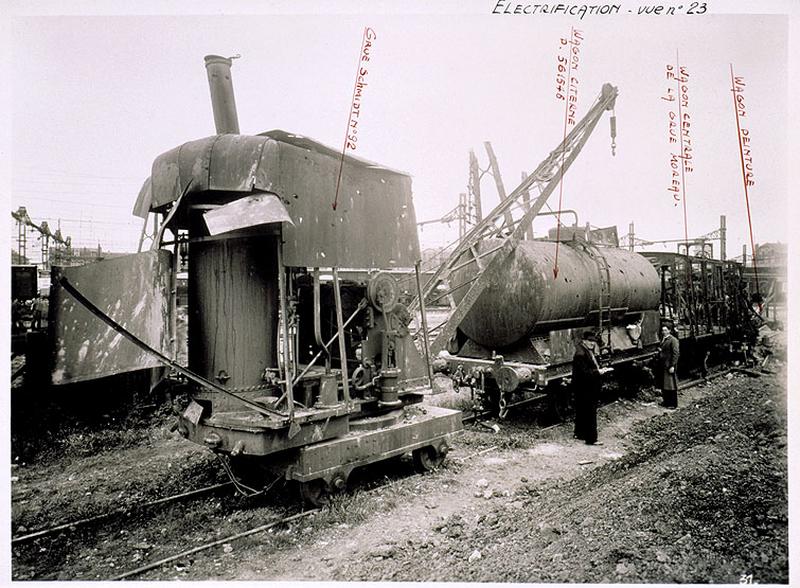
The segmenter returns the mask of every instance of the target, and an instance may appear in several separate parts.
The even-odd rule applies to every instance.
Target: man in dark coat
[[[678,389],[677,372],[677,368],[680,351],[679,350],[679,343],[676,337],[672,335],[669,327],[665,325],[661,327],[663,337],[660,345],[659,358],[660,370],[659,368],[660,382],[659,381],[662,394],[662,406],[672,409],[677,408],[677,393]]]
[[[601,444],[597,439],[597,422],[596,418],[597,402],[601,386],[600,377],[601,371],[595,356],[595,334],[591,331],[585,331],[580,341],[576,344],[572,365],[572,384],[575,406],[575,429],[574,436],[590,445]]]

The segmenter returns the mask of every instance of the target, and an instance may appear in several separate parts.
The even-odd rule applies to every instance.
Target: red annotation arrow
[[[370,49],[376,37],[374,30],[365,26],[362,37],[362,42],[357,63],[355,80],[348,119],[345,133],[337,178],[335,197],[332,205],[333,211],[337,208],[342,176],[345,153],[348,148],[355,151],[358,138],[358,128],[362,96],[367,85],[366,78],[368,71],[364,63],[370,62]]]
[[[748,220],[752,257],[758,300],[759,312],[762,308],[756,256],[750,208],[748,187],[755,184],[752,168],[752,160],[749,147],[747,149],[747,165],[746,163],[744,142],[750,143],[750,134],[746,128],[742,128],[740,118],[746,118],[746,112],[743,93],[745,85],[743,77],[734,75],[733,65],[730,63],[731,80],[738,139],[743,184]]]

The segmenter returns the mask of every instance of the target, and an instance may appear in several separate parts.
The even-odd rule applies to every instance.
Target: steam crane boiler
[[[438,353],[436,369],[449,372],[458,384],[468,383],[484,392],[484,399],[504,417],[509,407],[546,396],[541,391],[551,382],[559,380],[570,373],[574,342],[589,328],[601,332],[605,362],[613,364],[652,357],[659,327],[660,278],[653,266],[641,255],[596,243],[589,231],[566,226],[557,240],[524,240],[532,221],[582,149],[604,112],[613,111],[618,90],[606,83],[589,111],[560,144],[522,183],[460,241],[454,251],[428,282],[421,300],[443,287],[452,312],[432,342],[432,353]],[[616,126],[613,114],[611,120],[612,154],[615,147]],[[536,199],[527,204],[530,191],[538,192]]]
[[[304,497],[316,503],[329,492],[343,489],[352,469],[410,452],[421,469],[437,467],[448,451],[450,437],[461,428],[461,412],[420,404],[431,383],[429,359],[420,355],[409,334],[410,312],[402,302],[399,275],[411,276],[420,254],[409,175],[335,151],[305,137],[277,130],[253,136],[239,134],[229,58],[205,57],[217,135],[182,144],[156,158],[133,211],[140,216],[160,215],[162,221],[150,255],[169,255],[160,247],[188,242],[188,369],[166,360],[166,364],[185,376],[191,399],[179,415],[179,433],[218,455],[240,491],[259,491],[276,479],[297,480]],[[168,337],[149,337],[150,347],[163,361]],[[337,207],[332,206],[338,174],[342,173]],[[169,312],[162,313],[164,332],[171,335]],[[168,229],[176,237],[170,242],[163,238]],[[95,305],[107,310],[113,301]]]

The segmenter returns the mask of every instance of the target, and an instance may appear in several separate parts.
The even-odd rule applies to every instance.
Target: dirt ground
[[[457,438],[445,466],[427,475],[413,475],[407,463],[370,470],[345,496],[335,498],[330,507],[294,523],[189,556],[140,575],[137,579],[242,580],[548,582],[652,582],[735,583],[748,574],[758,583],[788,583],[786,425],[786,382],[781,374],[754,379],[740,373],[682,392],[678,411],[665,411],[646,393],[635,400],[618,400],[599,409],[600,446],[587,446],[573,439],[570,422],[544,429],[530,423],[530,413],[515,414],[496,434],[472,424]],[[67,451],[38,463],[12,465],[12,535],[16,535],[224,480],[224,474],[209,453],[182,440],[163,420],[141,432],[140,444],[101,448],[89,456]],[[300,509],[289,486],[260,499],[242,499],[225,492],[182,507],[172,507],[108,522],[90,529],[12,547],[13,579],[105,579],[183,549],[248,529]]]

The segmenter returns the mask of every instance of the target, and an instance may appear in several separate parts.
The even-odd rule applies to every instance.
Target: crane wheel
[[[425,472],[434,470],[441,466],[444,460],[446,452],[442,451],[431,445],[416,449],[412,453],[412,458],[416,470],[420,472]]]

